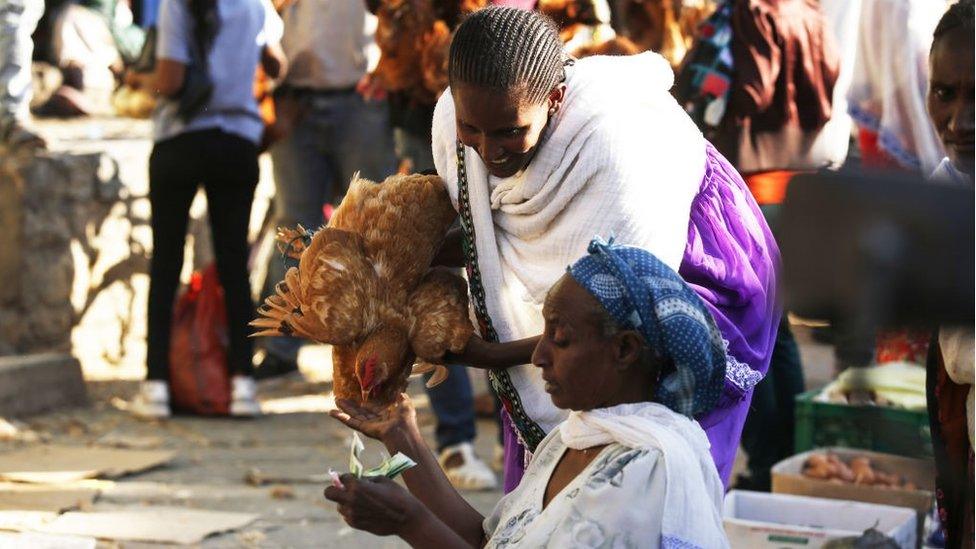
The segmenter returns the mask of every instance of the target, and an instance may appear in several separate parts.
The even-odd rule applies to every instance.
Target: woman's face
[[[610,406],[633,400],[623,396],[635,394],[634,387],[649,387],[648,380],[643,380],[632,362],[634,357],[624,348],[627,344],[620,335],[607,337],[601,324],[601,304],[569,275],[562,277],[550,291],[543,308],[545,331],[533,354],[532,363],[541,369],[546,389],[556,407],[581,411]],[[638,396],[646,391],[637,391]]]
[[[490,175],[501,178],[513,176],[527,166],[537,147],[550,115],[558,108],[566,88],[560,85],[542,102],[534,103],[524,99],[525,94],[520,90],[501,92],[459,82],[452,89],[457,121],[457,135],[463,144],[476,150],[486,165]]]
[[[976,114],[974,106],[974,34],[958,26],[935,41],[930,54],[930,79],[927,100],[928,111],[949,158],[956,168],[972,176],[974,172],[974,129]]]

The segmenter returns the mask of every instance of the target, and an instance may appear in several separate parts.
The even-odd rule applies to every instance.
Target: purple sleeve
[[[707,148],[707,167],[702,187],[692,204],[686,249],[679,273],[706,303],[727,343],[729,355],[724,391],[714,409],[698,418],[711,443],[711,450],[723,482],[728,482],[754,386],[763,378],[768,368],[781,314],[776,298],[777,275],[780,259],[778,247],[759,208],[738,172],[709,144]]]

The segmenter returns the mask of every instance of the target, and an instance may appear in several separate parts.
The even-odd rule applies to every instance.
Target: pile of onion
[[[881,471],[873,468],[870,459],[866,457],[853,457],[848,464],[834,454],[828,453],[826,454],[814,454],[809,457],[804,464],[802,472],[806,477],[838,483],[865,485],[912,490],[916,489],[915,484],[898,475]]]

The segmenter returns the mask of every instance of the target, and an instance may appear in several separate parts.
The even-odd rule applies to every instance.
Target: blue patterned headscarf
[[[695,416],[714,408],[724,386],[726,363],[725,344],[713,318],[697,294],[671,269],[648,251],[635,247],[615,245],[612,238],[607,244],[598,238],[589,243],[588,254],[570,267],[569,272],[573,279],[595,296],[621,328],[641,333],[650,347],[673,361],[674,369],[663,372],[654,400],[685,416]]]

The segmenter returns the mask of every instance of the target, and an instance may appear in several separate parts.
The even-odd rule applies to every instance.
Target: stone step
[[[79,362],[69,354],[46,353],[38,354],[0,357],[0,417],[23,417],[47,411],[87,405],[88,401],[86,389]]]

